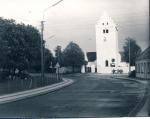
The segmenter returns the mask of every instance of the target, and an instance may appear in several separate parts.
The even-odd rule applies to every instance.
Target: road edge
[[[143,106],[144,108],[146,101],[147,103],[148,95],[147,97],[148,93],[148,85],[146,85],[145,90],[145,92],[142,97],[143,97],[138,103],[131,111],[128,115],[128,117],[139,117],[139,112],[140,114],[142,110],[143,112]],[[137,79],[137,80],[131,78],[121,77],[114,77],[117,79],[127,80],[134,81],[141,83],[142,83],[142,81]],[[146,114],[141,116],[146,116],[149,114],[144,113]],[[143,81],[145,81],[144,79]]]
[[[74,81],[71,79],[65,78],[64,77],[62,82],[61,82],[46,86],[38,88],[28,90],[24,91],[22,91],[15,93],[8,94],[0,96],[0,104],[2,104],[12,102],[19,100],[25,99],[31,97],[43,94],[54,91],[67,86],[71,85]]]

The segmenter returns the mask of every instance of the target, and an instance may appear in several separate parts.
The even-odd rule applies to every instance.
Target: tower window
[[[105,66],[108,67],[108,63],[109,64],[107,59],[105,62]]]
[[[110,30],[106,29],[106,33],[109,33],[109,31]]]
[[[115,59],[113,57],[112,62],[115,62]]]
[[[105,33],[105,30],[103,28],[103,33]]]
[[[108,26],[108,21],[107,24]]]
[[[104,25],[104,23],[101,24]]]

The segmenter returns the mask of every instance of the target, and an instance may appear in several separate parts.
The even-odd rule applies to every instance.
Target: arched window
[[[110,30],[106,29],[106,33],[109,33],[109,31]]]
[[[105,33],[105,30],[103,28],[103,33]]]
[[[105,61],[105,66],[108,67],[108,60]]]

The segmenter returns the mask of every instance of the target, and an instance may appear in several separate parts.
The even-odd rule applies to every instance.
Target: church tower
[[[116,25],[113,20],[109,17],[107,13],[105,12],[97,23],[96,26],[96,45],[97,61],[97,72],[100,73],[111,73],[113,69],[117,69],[118,65],[118,35],[118,31]]]

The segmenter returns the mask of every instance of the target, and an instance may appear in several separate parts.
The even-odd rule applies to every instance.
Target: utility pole
[[[130,48],[131,50],[130,43],[130,38],[129,40],[129,74],[131,71],[131,53]]]
[[[59,1],[50,6],[43,11],[43,20],[41,22],[41,78],[43,83],[44,79],[44,67],[45,59],[44,61],[45,57],[44,59],[45,55],[45,50],[44,52],[45,47],[44,38],[43,39],[44,35],[44,23],[45,21],[44,20],[45,12],[49,9],[57,5],[64,0],[59,0]]]
[[[45,64],[44,59],[44,41],[43,37],[44,27],[44,21],[41,21],[41,77],[43,82],[44,80],[44,62]]]

